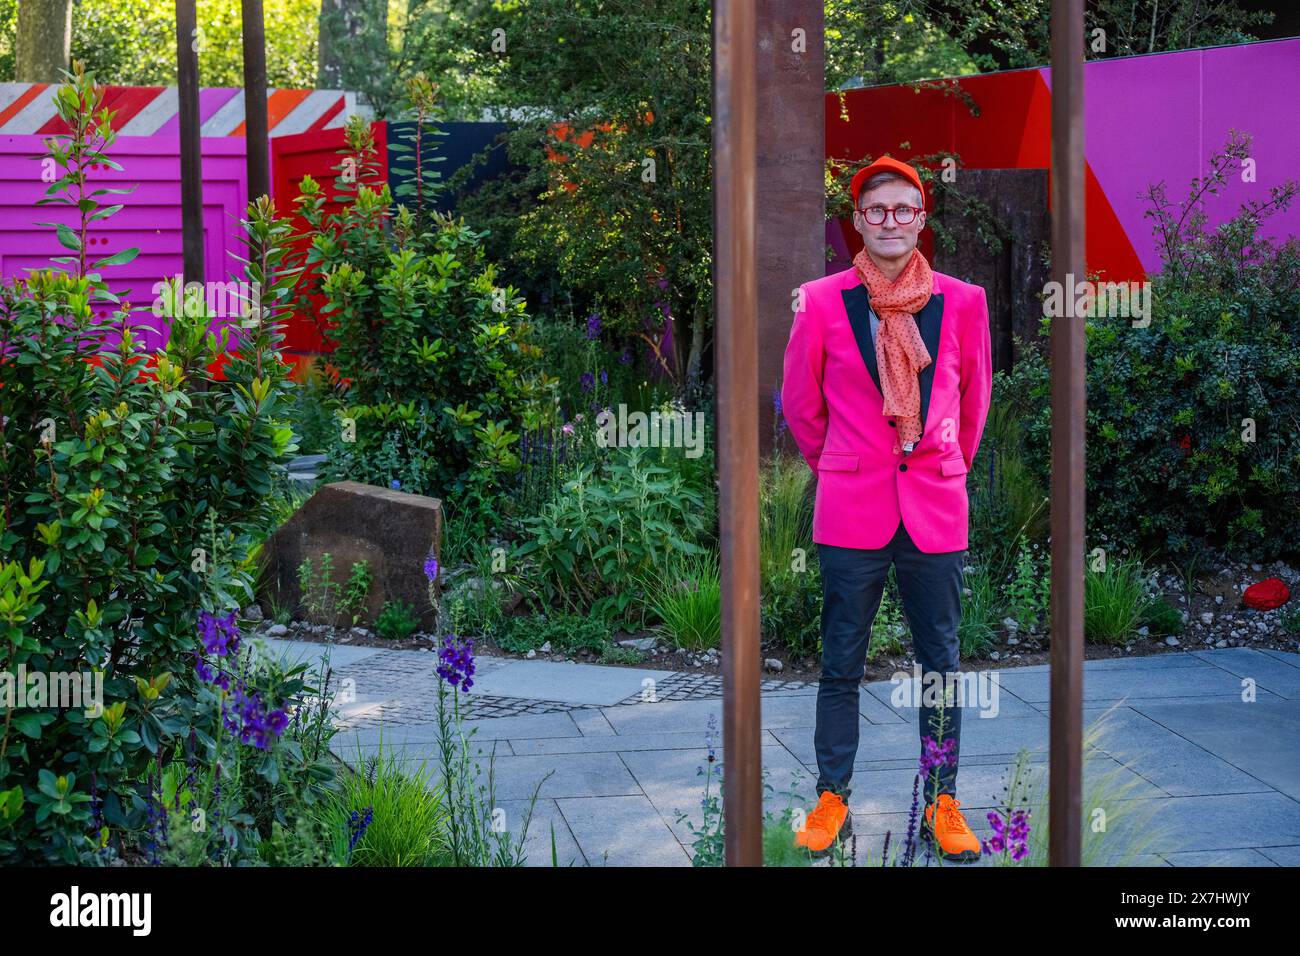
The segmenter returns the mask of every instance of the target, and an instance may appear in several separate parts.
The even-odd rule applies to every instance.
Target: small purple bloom
[[[436,670],[439,677],[454,688],[459,685],[460,690],[467,692],[473,684],[472,676],[476,670],[472,652],[473,640],[469,638],[462,640],[454,635],[447,634],[443,639],[443,645],[439,652],[439,664]]]
[[[401,486],[399,480],[395,479],[390,481],[390,488],[394,490],[400,490]]]
[[[599,374],[600,378],[602,384],[608,384],[608,375],[606,370],[602,369]]]
[[[620,354],[619,359],[620,364],[627,365],[632,364],[633,356],[630,348],[625,347]]]
[[[439,566],[435,555],[429,555],[424,563],[423,570],[428,580],[432,582],[437,578],[439,570]]]
[[[198,617],[198,633],[205,652],[222,658],[239,650],[240,635],[236,620],[236,612],[232,610],[227,614],[219,617],[205,610],[200,610]]]
[[[348,850],[349,858],[357,844],[373,821],[373,806],[369,806],[363,815],[356,810],[352,811],[349,822],[349,829],[351,833]]]
[[[586,336],[588,340],[593,340],[598,337],[601,329],[601,322],[598,313],[593,313],[588,317],[586,327]]]
[[[584,372],[580,377],[581,386],[584,391],[589,391],[593,389],[595,384],[595,378],[593,374],[589,372]]]

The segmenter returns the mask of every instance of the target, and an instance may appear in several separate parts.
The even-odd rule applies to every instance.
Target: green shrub
[[[775,573],[765,577],[762,583],[760,614],[762,633],[766,639],[778,641],[788,648],[793,656],[800,658],[821,653],[820,623],[822,604],[822,593],[819,564],[814,556],[803,572]]]
[[[1044,625],[1050,609],[1051,584],[1050,573],[1050,553],[1044,550],[1040,557],[1038,544],[1029,545],[1022,539],[1016,554],[1013,576],[1006,585],[1006,601],[1008,614],[1017,624],[1022,632],[1036,631]]]
[[[496,642],[502,649],[515,653],[526,653],[530,650],[537,650],[549,643],[554,652],[572,654],[581,650],[604,651],[610,647],[610,631],[604,623],[596,618],[565,614],[539,614],[508,619],[496,632]]]
[[[319,819],[336,838],[335,854],[350,866],[419,867],[447,864],[446,831],[448,813],[445,785],[441,781],[428,779],[425,757],[417,766],[404,759],[400,753],[384,743],[382,735],[375,753],[365,753],[358,744],[355,757],[356,770],[343,776],[341,792],[322,806]]]
[[[982,657],[986,655],[997,633],[999,597],[986,569],[976,566],[964,574],[964,587],[972,593],[963,596],[961,620],[958,629],[961,656],[965,658]]]
[[[104,154],[115,138],[101,89],[77,67],[55,97],[56,109],[72,133],[51,140],[50,155],[62,172],[44,200],[71,206],[76,225],[57,228],[67,271],[39,271],[0,287],[0,388],[5,401],[0,423],[0,606],[0,668],[49,674],[102,672],[105,713],[91,718],[82,709],[8,709],[0,733],[0,793],[10,794],[0,832],[0,860],[76,862],[95,845],[86,836],[93,813],[112,829],[140,830],[144,820],[138,781],[172,742],[183,738],[201,717],[194,663],[196,612],[250,603],[256,563],[256,544],[273,515],[267,496],[291,446],[292,430],[283,422],[285,369],[276,348],[282,337],[277,315],[288,286],[282,258],[289,231],[267,199],[249,205],[245,281],[261,285],[259,312],[247,315],[220,382],[206,368],[225,349],[208,331],[209,315],[177,315],[165,350],[146,362],[129,327],[132,320],[104,283],[101,270],[135,257],[129,249],[93,262],[86,236],[116,210],[99,202],[108,190],[89,190],[85,170],[97,164],[117,165]]]
[[[791,572],[793,563],[801,557],[804,562],[817,563],[812,540],[813,503],[807,492],[811,473],[803,459],[793,456],[773,456],[760,473],[760,549],[761,567],[764,577]]]
[[[375,622],[375,629],[379,636],[389,640],[402,640],[411,636],[418,627],[420,622],[413,607],[407,602],[400,600],[390,600],[385,602]]]
[[[519,432],[548,421],[553,412],[553,385],[539,369],[541,351],[533,342],[524,303],[513,288],[500,283],[496,266],[486,261],[479,234],[458,220],[401,206],[390,220],[391,194],[377,172],[376,151],[368,124],[358,121],[348,124],[346,150],[357,171],[355,191],[338,214],[325,212],[326,196],[310,177],[303,178],[297,205],[310,226],[311,244],[304,261],[311,270],[300,291],[323,293],[335,351],[330,358],[348,387],[346,417],[355,424],[355,435],[343,432],[330,448],[326,474],[388,487],[397,480],[402,490],[465,500],[489,500],[499,494],[519,467]]]
[[[648,606],[662,622],[662,632],[676,647],[697,650],[717,647],[721,640],[721,593],[719,560],[716,552],[706,551],[702,554],[675,557],[654,577],[641,583],[648,596]]]
[[[1260,233],[1263,221],[1291,204],[1298,188],[1288,181],[1216,227],[1207,225],[1207,201],[1249,154],[1249,138],[1235,138],[1211,159],[1209,174],[1196,181],[1181,211],[1166,202],[1163,186],[1152,187],[1148,197],[1163,269],[1152,278],[1152,317],[1145,328],[1124,317],[1090,317],[1087,321],[1087,508],[1089,541],[1107,533],[1132,546],[1157,548],[1185,562],[1208,542],[1247,559],[1266,560],[1293,549],[1300,534],[1300,510],[1293,505],[1300,490],[1300,291],[1300,239],[1293,237],[1279,245]],[[1050,376],[1045,357],[1029,354],[1022,375],[1032,461],[1045,484],[1049,462]]]
[[[1043,545],[1048,539],[1049,500],[1034,458],[1027,449],[1031,434],[1037,436],[1038,411],[1025,406],[1026,377],[1037,380],[1031,361],[994,375],[993,395],[983,440],[969,476],[970,512],[970,552],[988,570],[990,581],[1003,582],[1014,568],[1021,541]]]
[[[1134,636],[1150,602],[1146,594],[1146,586],[1139,561],[1121,558],[1109,561],[1104,570],[1094,570],[1090,562],[1085,566],[1084,583],[1084,627],[1086,639],[1098,643],[1121,644]]]
[[[294,429],[295,439],[301,454],[323,454],[340,438],[342,428],[341,420],[345,408],[344,391],[330,376],[330,369],[337,378],[337,370],[328,362],[324,370],[315,363],[306,365],[296,381],[292,381],[292,392],[288,407],[288,415]]]
[[[1181,633],[1183,629],[1183,623],[1182,612],[1162,596],[1149,603],[1139,617],[1138,625],[1144,625],[1148,627],[1152,635],[1175,635]]]
[[[527,559],[537,571],[537,579],[546,596],[574,613],[598,616],[610,621],[625,620],[640,626],[644,616],[644,579],[662,570],[673,552],[700,554],[703,550],[694,540],[704,533],[708,514],[703,493],[669,468],[651,462],[651,450],[635,447],[614,447],[605,465],[597,470],[585,465],[538,514],[522,521],[524,539],[511,553],[515,560]]]

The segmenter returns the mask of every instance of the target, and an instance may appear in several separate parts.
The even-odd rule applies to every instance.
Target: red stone
[[[1290,596],[1289,590],[1286,585],[1281,579],[1274,577],[1257,582],[1248,587],[1243,596],[1243,601],[1247,606],[1260,610],[1268,610],[1276,608],[1287,602]]]

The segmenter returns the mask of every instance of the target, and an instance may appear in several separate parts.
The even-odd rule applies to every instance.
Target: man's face
[[[906,260],[916,247],[919,234],[925,223],[925,213],[923,208],[910,223],[902,225],[896,223],[893,212],[887,215],[884,222],[878,225],[870,224],[862,212],[854,213],[854,225],[862,236],[868,252],[876,262]],[[915,186],[900,180],[891,180],[870,191],[863,191],[859,196],[858,209],[864,210],[872,206],[895,208],[899,206],[921,206],[917,201]]]

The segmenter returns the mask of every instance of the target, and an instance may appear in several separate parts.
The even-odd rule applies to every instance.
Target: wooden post
[[[244,80],[246,153],[248,197],[250,202],[264,195],[270,195],[265,30],[262,0],[241,0]]]
[[[1051,866],[1079,866],[1081,848],[1083,625],[1085,526],[1085,334],[1083,317],[1063,316],[1052,320],[1051,626],[1050,703],[1049,858]],[[1052,143],[1051,147],[1052,279],[1060,284],[1066,300],[1074,299],[1074,283],[1085,279],[1083,0],[1053,0],[1051,18]]]
[[[723,666],[723,806],[725,825],[725,861],[728,866],[762,866],[762,809],[760,719],[758,489],[757,368],[755,230],[756,78],[756,12],[752,0],[713,0],[714,280],[715,284],[717,405]]]
[[[200,123],[199,116],[199,86],[197,48],[201,42],[198,34],[194,0],[175,0],[178,92],[178,112],[182,200],[183,276],[185,283],[205,281]]]

